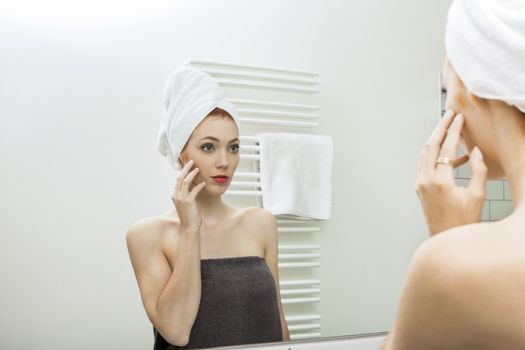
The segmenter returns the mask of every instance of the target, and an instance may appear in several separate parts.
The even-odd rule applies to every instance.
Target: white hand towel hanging
[[[285,133],[262,133],[258,135],[260,146],[260,164],[262,199],[263,207],[275,215],[291,215],[308,218],[328,220],[331,214],[332,183],[333,142],[330,136],[320,135]]]

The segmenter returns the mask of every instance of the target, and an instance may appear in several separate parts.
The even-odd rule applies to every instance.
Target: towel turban
[[[217,82],[206,73],[194,67],[186,65],[178,68],[170,74],[166,81],[164,89],[164,110],[158,135],[158,149],[161,154],[168,157],[171,165],[175,170],[181,170],[181,165],[178,161],[179,156],[193,131],[204,118],[217,107],[225,111],[233,118],[239,129],[238,115],[235,106],[225,99],[223,90]]]
[[[447,53],[449,60],[468,90],[475,95],[483,98],[503,101],[525,113],[525,0],[455,0],[449,8],[445,39]]]

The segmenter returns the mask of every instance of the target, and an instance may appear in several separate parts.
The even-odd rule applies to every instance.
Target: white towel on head
[[[500,100],[517,107],[521,111],[525,113],[525,0],[455,0],[449,9],[445,40],[448,58],[469,91],[482,98]]]
[[[331,213],[332,185],[333,142],[330,136],[286,133],[262,133],[258,135],[260,146],[260,162],[261,184],[263,207],[274,215],[283,214],[307,218],[329,220]]]
[[[164,110],[158,135],[158,149],[161,154],[168,157],[171,165],[175,170],[180,170],[181,166],[178,160],[180,154],[195,128],[214,108],[219,108],[227,112],[235,121],[239,130],[238,116],[235,106],[225,99],[223,90],[217,82],[206,73],[194,67],[185,65],[174,70],[167,79],[164,90]]]

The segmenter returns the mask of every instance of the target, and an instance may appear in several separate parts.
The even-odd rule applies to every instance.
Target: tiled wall
[[[486,194],[481,221],[495,221],[503,219],[512,212],[512,198],[508,184],[508,180],[488,180],[486,188]],[[458,186],[466,187],[470,184],[471,176],[470,166],[468,163],[455,169],[455,181]]]

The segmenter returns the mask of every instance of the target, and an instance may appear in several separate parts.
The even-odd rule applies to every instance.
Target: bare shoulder
[[[256,207],[251,207],[242,209],[241,214],[240,212],[242,225],[246,225],[261,232],[269,232],[271,233],[275,231],[277,224],[275,217],[273,214],[262,208]]]
[[[459,342],[475,339],[494,346],[476,347],[480,349],[493,349],[503,344],[490,344],[500,336],[508,340],[509,350],[518,342],[523,345],[525,341],[525,329],[521,320],[525,319],[525,282],[521,277],[525,272],[525,239],[515,234],[505,222],[494,222],[467,225],[451,229],[436,235],[425,242],[417,249],[409,268],[403,297],[400,305],[399,322],[396,329],[401,343],[401,338],[421,341],[424,348],[432,348],[427,345],[447,339]],[[429,332],[422,334],[416,334],[409,330],[418,323],[425,324]]]
[[[155,216],[153,217],[147,217],[141,219],[129,226],[126,235],[126,240],[128,247],[132,246],[143,247],[150,247],[154,246],[161,247],[163,242],[170,233],[177,233],[178,221],[174,220],[170,220],[161,216]]]
[[[277,246],[277,222],[275,217],[273,214],[262,208],[256,207],[250,207],[248,208],[243,208],[240,214],[240,223],[244,232],[249,233],[254,240],[263,248],[265,252]]]
[[[498,222],[480,223],[461,226],[439,233],[421,245],[416,253],[425,258],[430,262],[437,260],[440,264],[444,264],[449,269],[460,272],[465,269],[470,273],[478,272],[482,273],[488,269],[501,264],[510,264],[518,268],[525,268],[525,236],[519,232],[515,232],[514,228],[504,221]],[[517,264],[521,259],[522,263]]]
[[[126,235],[126,239],[128,243],[130,242],[141,241],[141,242],[155,239],[158,235],[161,230],[161,222],[158,217],[147,217],[141,219],[129,226]]]
[[[275,216],[268,211],[262,208],[258,207],[248,207],[242,209],[241,212],[242,218],[244,222],[249,221],[254,222],[261,221],[261,220],[266,223],[276,222],[275,221]]]

